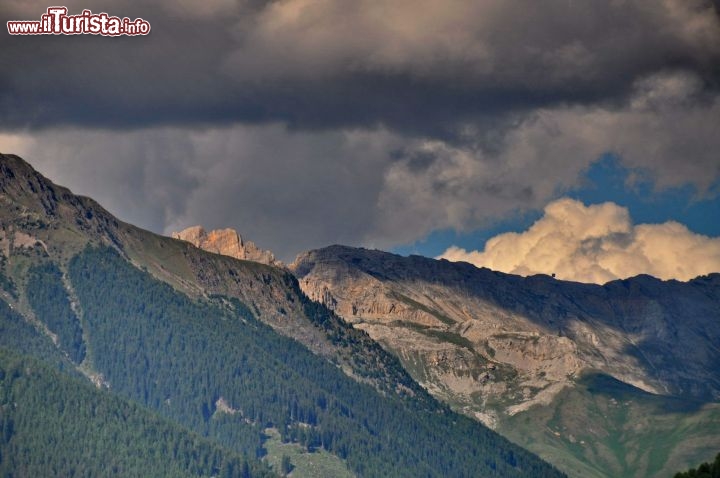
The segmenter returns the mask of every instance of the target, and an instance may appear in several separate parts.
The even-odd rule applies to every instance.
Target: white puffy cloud
[[[563,198],[546,205],[543,216],[526,231],[519,233],[505,233],[488,240],[483,251],[469,251],[453,246],[446,250],[440,257],[453,261],[465,261],[480,267],[526,276],[539,273],[554,274],[560,279],[583,282],[604,283],[611,280],[630,277],[640,274],[649,274],[662,279],[688,280],[699,275],[720,271],[720,238],[712,238],[694,233],[685,226],[673,221],[660,224],[633,224],[627,209],[611,202],[587,206],[576,200]]]

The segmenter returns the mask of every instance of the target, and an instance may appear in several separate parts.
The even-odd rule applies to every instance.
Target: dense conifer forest
[[[0,469],[7,476],[265,476],[273,471],[264,464],[266,428],[277,428],[283,441],[297,443],[310,451],[323,449],[339,456],[357,476],[526,476],[541,477],[562,476],[557,470],[469,418],[454,413],[411,382],[405,394],[379,393],[376,388],[349,378],[336,364],[312,353],[297,341],[276,333],[238,299],[214,295],[195,300],[137,268],[110,247],[89,247],[61,268],[42,255],[32,260],[22,289],[33,315],[31,320],[0,299],[0,340],[2,367],[2,459]],[[302,296],[305,314],[322,327],[334,327],[330,311]],[[336,340],[353,342],[355,335],[334,333]]]
[[[277,334],[259,320],[240,301],[217,298],[212,302],[196,302],[135,268],[109,248],[87,250],[70,261],[69,276],[83,309],[83,323],[91,343],[92,362],[114,392],[135,400],[239,452],[261,457],[264,427],[276,427],[285,440],[296,441],[311,449],[321,447],[347,460],[351,469],[363,476],[556,476],[558,472],[484,427],[437,404],[432,410],[413,401],[381,396],[370,386],[359,384],[330,363],[314,355],[297,342]]]
[[[226,477],[275,476],[267,466],[255,459],[247,459],[162,418],[144,408],[124,399],[96,389],[89,383],[77,377],[67,376],[37,360],[18,355],[0,347],[0,477],[100,477],[104,476],[143,477],[184,477],[211,476]]]
[[[63,282],[62,273],[54,263],[43,263],[45,264],[31,268],[27,288],[27,297],[36,315],[40,320],[45,322],[49,330],[57,336],[59,346],[69,357],[74,363],[81,363],[85,356],[85,347],[82,337],[82,331],[79,320],[72,308]]]
[[[2,468],[7,476],[264,476],[272,471],[264,464],[266,428],[276,428],[285,442],[293,442],[310,451],[322,449],[337,455],[357,476],[528,476],[541,477],[562,476],[557,470],[474,421],[450,411],[416,386],[411,394],[378,393],[377,389],[349,378],[336,364],[315,355],[295,340],[277,334],[239,300],[217,295],[194,300],[135,267],[111,247],[92,247],[77,255],[62,269],[44,257],[33,259],[23,288],[34,317],[31,321],[0,299],[0,341],[2,365]],[[315,323],[332,327],[329,310],[304,298],[304,311]],[[335,334],[337,340],[352,340],[352,335]],[[83,375],[93,378],[95,388]]]

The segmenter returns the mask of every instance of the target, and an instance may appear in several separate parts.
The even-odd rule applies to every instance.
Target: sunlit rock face
[[[302,254],[290,266],[306,295],[327,305],[397,355],[414,377],[435,395],[492,426],[499,419],[525,411],[533,405],[547,403],[585,373],[600,372],[651,393],[716,400],[720,397],[720,384],[714,371],[720,364],[720,355],[714,345],[720,338],[720,274],[711,274],[688,282],[662,281],[646,275],[601,285],[560,281],[544,275],[527,277],[505,274],[470,265],[414,256],[402,257],[378,251],[335,246]]]
[[[252,241],[245,240],[234,230],[229,228],[209,231],[200,226],[193,226],[179,232],[173,232],[172,237],[189,242],[195,246],[207,251],[232,257],[239,259],[257,262],[270,265],[281,265],[280,261],[276,260],[272,252],[258,248]]]

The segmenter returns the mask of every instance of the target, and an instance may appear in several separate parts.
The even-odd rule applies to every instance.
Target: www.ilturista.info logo
[[[126,17],[122,18],[110,16],[106,13],[93,14],[90,10],[84,9],[80,15],[68,15],[66,6],[48,7],[47,12],[42,15],[40,21],[7,21],[9,35],[69,35],[86,34],[108,36],[119,36],[123,35],[132,36],[149,34],[151,29],[150,23],[140,18],[132,20]]]

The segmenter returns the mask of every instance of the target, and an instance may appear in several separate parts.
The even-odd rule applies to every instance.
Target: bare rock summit
[[[207,231],[201,226],[192,226],[181,231],[172,233],[173,238],[189,242],[195,246],[207,251],[244,260],[262,263],[269,265],[282,266],[281,262],[275,258],[272,252],[258,248],[252,241],[244,240],[241,235],[234,230],[229,228]]]

